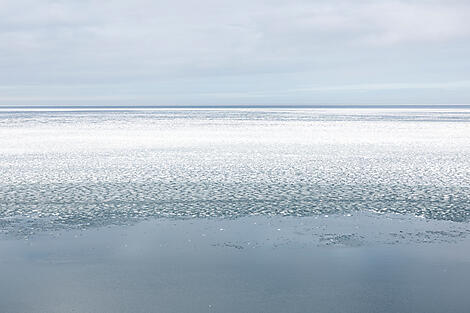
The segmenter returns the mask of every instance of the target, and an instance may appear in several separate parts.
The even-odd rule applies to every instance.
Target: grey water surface
[[[223,109],[91,108],[8,108],[0,109],[0,312],[402,312],[468,312],[470,301],[466,295],[470,282],[470,108],[295,108],[227,108]]]

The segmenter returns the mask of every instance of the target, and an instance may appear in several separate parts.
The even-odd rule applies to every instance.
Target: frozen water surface
[[[51,110],[4,110],[0,112],[0,228],[7,235],[29,235],[43,230],[83,228],[113,224],[126,224],[145,219],[162,217],[173,218],[220,217],[228,218],[254,215],[307,216],[368,212],[409,214],[432,219],[466,222],[470,216],[470,109],[439,110],[425,109],[218,109],[91,110]]]
[[[440,109],[173,109],[0,109],[0,313],[30,313],[267,312],[362,313],[366,312],[467,313],[470,306],[468,291],[470,284],[470,111],[466,108]]]

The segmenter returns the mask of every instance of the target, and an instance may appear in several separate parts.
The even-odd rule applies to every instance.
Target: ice
[[[360,212],[391,213],[418,216],[430,219],[464,222],[470,219],[470,109],[439,110],[425,109],[287,109],[139,110],[111,110],[57,110],[35,111],[20,110],[0,112],[0,229],[4,234],[25,236],[38,232],[57,229],[80,229],[115,224],[128,224],[151,218],[234,218],[257,215],[274,216],[327,216]]]

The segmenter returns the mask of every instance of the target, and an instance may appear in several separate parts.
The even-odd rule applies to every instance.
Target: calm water
[[[466,312],[470,304],[464,294],[470,283],[470,108],[448,108],[284,109],[280,108],[158,109],[0,109],[0,312],[409,312]]]

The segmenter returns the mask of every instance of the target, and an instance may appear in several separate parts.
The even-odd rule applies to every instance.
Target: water
[[[470,304],[466,294],[470,281],[470,110],[464,107],[329,108],[196,108],[0,108],[0,311],[5,313],[28,312],[102,312],[214,312],[466,312]]]
[[[113,226],[89,229],[85,231],[62,231],[34,236],[25,240],[0,240],[0,308],[2,313],[52,313],[75,312],[83,313],[212,312],[286,312],[355,313],[372,312],[467,313],[470,306],[468,291],[470,283],[470,240],[460,234],[469,228],[461,223],[420,219],[398,215],[366,215],[356,214],[351,216],[307,217],[280,217],[250,216],[234,219],[154,219],[128,226]]]

